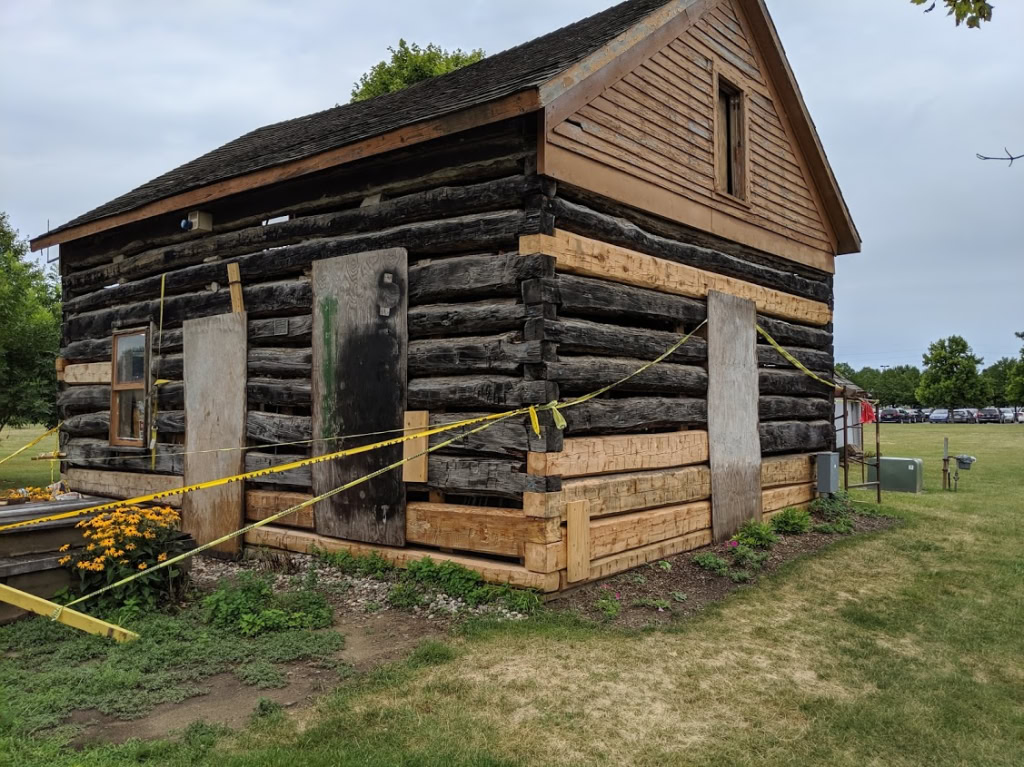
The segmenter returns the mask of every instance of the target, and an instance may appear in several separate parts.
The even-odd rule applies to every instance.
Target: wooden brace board
[[[713,290],[708,297],[708,427],[711,474],[713,534],[716,542],[727,539],[747,520],[761,518],[761,457],[758,427],[758,377],[755,328],[756,312],[754,302]]]
[[[407,328],[408,277],[407,252],[400,247],[315,261],[312,268],[313,312],[313,435],[317,438],[403,429],[406,406],[408,333]],[[406,544],[405,487],[401,471],[392,471],[317,503],[314,514],[317,533],[343,539],[396,546]],[[312,466],[313,493],[318,496],[403,458],[402,444]],[[318,453],[375,442],[383,437],[319,442]]]
[[[244,453],[241,449],[225,450],[220,448],[243,448],[246,443],[247,322],[245,313],[232,313],[185,321],[183,331],[186,433],[185,437],[184,480],[187,485],[241,473],[244,469]],[[193,535],[197,543],[203,544],[239,529],[244,522],[244,483],[236,482],[187,494],[182,501],[182,529]],[[236,538],[219,545],[211,550],[222,555],[234,555],[240,550],[241,540]]]

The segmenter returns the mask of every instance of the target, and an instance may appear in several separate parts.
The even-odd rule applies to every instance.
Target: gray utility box
[[[816,453],[816,461],[817,493],[832,494],[838,492],[839,486],[839,453]]]
[[[917,493],[923,491],[923,459],[910,458],[882,457],[881,462],[881,477],[882,489],[886,491]],[[867,458],[868,468],[868,482],[876,482],[876,458]]]

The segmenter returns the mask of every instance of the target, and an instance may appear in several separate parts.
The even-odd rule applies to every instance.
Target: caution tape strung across
[[[58,430],[63,423],[58,423],[58,425],[48,430],[41,435],[10,454],[0,459],[0,464],[2,464],[13,458],[29,448],[37,444],[51,434],[52,434]]]
[[[448,432],[457,429],[489,422],[494,422],[519,415],[530,415],[531,425],[539,434],[539,421],[535,418],[538,412],[551,411],[556,427],[563,430],[567,423],[559,410],[577,406],[615,388],[668,358],[706,324],[706,319],[692,331],[681,337],[659,356],[614,382],[585,395],[562,403],[553,401],[545,405],[527,406],[502,413],[490,414],[439,426],[366,445],[290,462],[267,468],[141,496],[0,526],[0,532],[42,523],[102,512],[122,506],[156,501],[194,491],[221,486],[234,482],[254,479],[403,443],[411,440]]]
[[[766,331],[759,325],[755,327],[759,334],[763,336],[774,349],[779,352],[782,356],[799,370],[808,376],[834,389],[840,386],[837,383],[821,377],[809,369],[788,351],[784,348]]]

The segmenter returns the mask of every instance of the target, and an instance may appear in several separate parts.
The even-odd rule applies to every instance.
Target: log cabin
[[[384,434],[575,397],[617,380],[666,350],[679,335],[708,323],[670,358],[598,398],[564,410],[564,429],[544,413],[538,434],[525,415],[499,423],[220,547],[227,556],[244,547],[375,551],[400,565],[425,556],[462,563],[493,581],[553,592],[724,539],[741,524],[815,497],[813,453],[834,448],[831,389],[795,369],[754,331],[759,324],[809,369],[831,375],[833,279],[835,256],[860,250],[858,235],[763,0],[631,0],[467,67],[391,94],[259,128],[32,240],[33,249],[58,245],[64,294],[60,392],[62,475],[74,490],[123,499],[372,442]],[[184,527],[202,543],[422,450],[421,440],[179,497]]]

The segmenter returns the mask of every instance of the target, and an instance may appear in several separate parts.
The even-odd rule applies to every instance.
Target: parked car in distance
[[[924,410],[912,408],[908,411],[911,417],[911,422],[916,423],[923,423],[927,421],[927,415]]]
[[[1022,411],[1017,413],[1017,423],[1024,424],[1024,411]]]
[[[949,411],[945,409],[939,409],[937,408],[932,410],[929,416],[929,423],[948,423],[951,421]]]
[[[1013,408],[1002,408],[1000,412],[1001,412],[1001,423],[1014,423],[1016,420],[1016,415]]]
[[[977,413],[976,419],[978,424],[987,423],[1001,423],[1003,417],[1002,413],[998,408],[992,407],[981,408]]]
[[[885,407],[887,408],[882,408],[879,414],[879,421],[882,423],[902,423],[906,421],[904,415],[898,408],[892,407]]]
[[[977,423],[978,421],[974,411],[971,409],[955,409],[953,413],[953,423]]]

